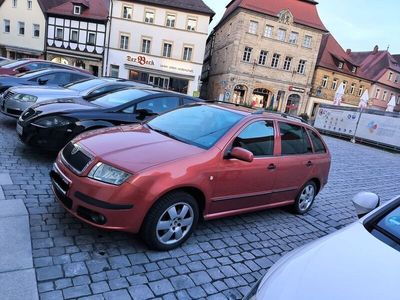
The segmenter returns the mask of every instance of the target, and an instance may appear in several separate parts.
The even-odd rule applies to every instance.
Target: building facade
[[[370,102],[371,109],[382,110],[386,110],[389,102],[394,95],[400,105],[400,63],[396,56],[391,55],[388,50],[380,51],[377,45],[372,51],[360,52],[350,52],[350,57],[360,65],[360,69],[362,70],[368,79],[372,81],[372,85],[369,93],[371,104]],[[398,111],[400,107],[397,107]]]
[[[267,1],[235,0],[228,4],[225,14],[208,39],[207,48],[202,78],[203,82],[203,96],[209,98],[259,106],[293,114],[304,113],[308,99],[322,36],[327,31],[318,15],[315,1],[295,0]]]
[[[0,21],[1,25],[0,34],[0,56],[16,59],[27,57],[38,58],[43,57],[44,51],[45,29],[45,17],[44,13],[45,7],[41,3],[47,1],[29,0],[0,0]]]
[[[314,117],[317,110],[320,104],[333,104],[336,92],[342,82],[345,86],[345,93],[341,105],[343,106],[358,107],[361,97],[365,90],[371,91],[371,83],[361,69],[358,63],[354,62],[349,55],[350,51],[345,51],[331,34],[325,34],[322,39],[321,45],[317,61],[315,72],[313,77],[311,95],[307,105],[306,112],[308,116]]]
[[[106,43],[107,26],[110,2],[107,0],[75,0],[71,1],[67,1],[47,10],[47,33],[46,58],[52,61],[80,67],[89,71],[95,75],[101,75],[103,71],[103,65]]]
[[[201,0],[174,1],[162,0],[148,0],[146,1],[112,1],[112,8],[109,37],[109,47],[106,57],[106,66],[104,74],[139,81],[163,88],[197,96],[200,89],[200,79],[209,24],[214,12],[205,5]]]

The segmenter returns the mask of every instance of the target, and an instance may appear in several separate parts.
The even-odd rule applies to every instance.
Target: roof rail
[[[253,109],[254,111],[254,108],[250,106],[236,103],[226,101],[214,100],[206,100],[207,103],[218,103],[232,105],[238,107],[242,107],[250,109]]]

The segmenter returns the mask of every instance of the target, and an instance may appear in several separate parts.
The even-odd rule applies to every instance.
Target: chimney
[[[379,50],[379,48],[377,44],[374,48],[373,53],[376,54]]]
[[[350,55],[352,51],[351,49],[347,49],[346,52],[349,56]]]

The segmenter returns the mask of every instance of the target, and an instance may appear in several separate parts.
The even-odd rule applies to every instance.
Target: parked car
[[[87,70],[82,69],[74,67],[67,65],[56,63],[50,61],[35,59],[23,59],[14,61],[0,67],[0,75],[16,75],[18,74],[41,69],[47,69],[51,68],[64,69],[78,71],[83,73],[90,74]]]
[[[17,106],[6,108],[6,98],[4,92],[11,87],[18,86],[61,86],[87,78],[94,78],[94,76],[74,71],[58,69],[47,69],[45,70],[41,70],[24,73],[14,77],[10,76],[0,76],[0,94],[4,94],[0,98],[0,109],[2,113],[10,116],[17,117],[22,113],[22,110]],[[20,95],[20,100],[26,101],[28,102],[34,100],[34,97],[27,95]]]
[[[52,87],[44,86],[17,86],[9,89],[1,96],[0,94],[0,105],[2,102],[3,112],[15,112],[15,114],[9,113],[7,114],[17,117],[25,110],[34,104],[48,100],[63,98],[81,97],[88,100],[125,87],[151,87],[147,85],[122,79],[112,78],[94,78],[90,77],[77,82],[70,83],[64,86],[56,86]]]
[[[309,211],[317,194],[327,183],[331,160],[329,150],[317,131],[310,126],[288,116],[284,117],[279,114],[262,113],[229,105],[197,103],[171,111],[142,124],[97,130],[79,136],[67,145],[59,154],[51,174],[55,195],[70,213],[81,220],[100,228],[140,233],[150,247],[161,250],[173,249],[188,239],[200,218],[208,220],[283,206],[292,206],[295,213],[304,214]]]
[[[398,287],[399,281],[396,275],[400,267],[400,195],[351,225],[343,229],[291,252],[279,260],[268,272],[263,279],[259,287],[255,299],[260,300],[268,299],[281,300],[321,300],[353,299],[374,300],[378,299],[393,300],[399,299]],[[369,193],[361,193],[355,197],[354,202],[357,210],[363,215],[379,206],[379,196]]]
[[[13,61],[5,57],[1,57],[0,55],[0,67],[4,65],[12,62]]]
[[[77,135],[85,131],[124,124],[128,124],[141,122],[150,117],[176,108],[187,103],[195,102],[201,100],[189,96],[165,91],[148,88],[146,89],[126,88],[99,97],[91,98],[86,100],[82,98],[62,99],[40,103],[27,110],[18,121],[17,130],[23,142],[30,145],[47,149],[58,151]]]

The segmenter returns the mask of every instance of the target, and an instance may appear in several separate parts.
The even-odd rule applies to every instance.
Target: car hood
[[[99,106],[91,103],[80,98],[67,98],[65,99],[57,99],[44,101],[34,105],[31,108],[39,112],[39,115],[56,113],[60,112],[65,113],[76,111],[96,109],[102,108]]]
[[[126,171],[133,173],[138,172],[151,167],[204,152],[205,150],[170,138],[149,129],[141,125],[130,125],[103,129],[81,134],[75,141],[92,153],[98,160],[103,161]]]
[[[11,88],[8,90],[14,93],[23,94],[25,94],[35,96],[39,98],[44,98],[49,99],[51,96],[53,99],[60,98],[64,98],[76,96],[79,96],[79,93],[76,91],[68,89],[62,87],[46,86],[36,86],[32,87],[26,86],[19,86]]]
[[[378,299],[395,300],[399,299],[398,292],[398,270],[400,270],[400,253],[376,238],[370,233],[365,228],[359,221],[344,229],[312,243],[298,250],[281,259],[270,271],[259,287],[256,300],[270,299],[279,300],[332,300],[353,299],[374,300]]]

